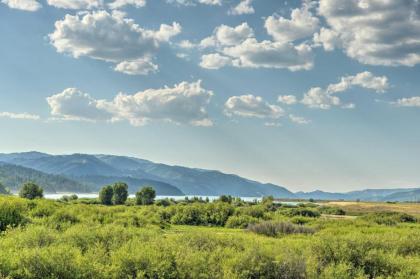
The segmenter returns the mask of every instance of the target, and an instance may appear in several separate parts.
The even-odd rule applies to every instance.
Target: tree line
[[[104,205],[121,205],[125,204],[129,196],[128,191],[128,185],[123,182],[116,182],[116,183],[102,187],[99,193],[99,202]],[[19,192],[19,196],[23,198],[30,199],[43,198],[43,188],[33,182],[25,182],[21,187]],[[151,187],[147,186],[141,188],[135,195],[135,201],[136,205],[152,205],[155,201],[156,195],[156,191]],[[67,198],[70,199],[78,199],[73,195]],[[6,194],[6,190],[3,192]]]

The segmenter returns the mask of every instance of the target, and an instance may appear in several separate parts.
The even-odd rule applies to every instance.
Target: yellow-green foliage
[[[335,219],[306,217],[307,210],[276,209],[271,206],[240,204],[221,202],[207,203],[199,202],[143,206],[103,206],[83,201],[73,202],[58,202],[46,200],[31,201],[10,197],[0,197],[0,218],[8,223],[0,237],[0,278],[201,278],[278,278],[307,279],[393,278],[420,278],[420,224],[404,215],[368,215],[352,219]],[[256,234],[248,230],[238,229],[252,223],[261,223],[265,226],[270,223],[281,230],[272,237]],[[391,226],[376,219],[385,217],[393,217]]]

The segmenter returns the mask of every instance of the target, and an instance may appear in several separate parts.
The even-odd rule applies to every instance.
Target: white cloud
[[[192,49],[196,47],[196,45],[190,41],[188,40],[183,40],[177,45],[181,48],[186,49]]]
[[[420,2],[417,0],[389,0],[385,1],[371,0],[320,0],[319,5],[319,14],[323,16],[334,34],[330,39],[324,38],[319,38],[318,41],[324,42],[329,40],[331,44],[324,44],[325,49],[331,49],[337,44],[332,42],[338,38],[341,46],[348,56],[364,64],[394,66],[402,65],[407,66],[413,66],[420,63]]]
[[[151,60],[147,58],[145,59],[139,59],[131,61],[125,61],[118,63],[114,69],[114,70],[118,72],[124,73],[130,75],[147,75],[151,73],[157,73],[158,71],[158,66],[151,61]]]
[[[362,88],[373,90],[377,93],[383,93],[390,87],[387,77],[383,76],[379,77],[373,75],[372,73],[366,71],[357,74],[353,76],[342,77],[340,82],[338,83],[328,85],[327,89],[325,89],[318,87],[311,88],[304,96],[301,103],[307,106],[312,108],[329,109],[333,106],[340,106],[347,109],[352,109],[356,106],[351,103],[342,105],[340,98],[334,95],[335,94],[346,91],[347,90],[354,86],[358,86]]]
[[[225,106],[225,114],[229,116],[233,116],[234,115],[244,117],[266,118],[273,119],[278,119],[284,115],[284,111],[280,106],[272,105],[265,101],[261,97],[248,94],[250,95],[235,96],[231,97],[226,101]]]
[[[146,4],[146,0],[116,0],[113,2],[108,4],[108,7],[111,9],[119,9],[125,6],[133,6],[136,8],[140,8],[145,6]]]
[[[420,107],[420,96],[416,96],[414,97],[406,98],[402,98],[393,103],[394,105],[402,107]]]
[[[313,57],[311,48],[304,44],[296,46],[292,44],[288,43],[266,41],[258,42],[256,39],[252,38],[246,40],[240,45],[229,47],[223,49],[224,54],[231,57],[235,62],[234,66],[238,67],[257,68],[267,68],[288,69],[292,71],[305,70],[310,70],[313,66]]]
[[[325,90],[319,87],[314,87],[309,90],[304,96],[301,102],[303,104],[311,108],[328,109],[330,109],[332,105],[333,106],[340,106],[341,104],[341,100],[337,97],[332,95]]]
[[[38,10],[42,8],[42,5],[38,2],[34,0],[1,0],[1,4],[2,3],[8,6],[9,8],[16,9],[33,12]]]
[[[222,46],[230,46],[239,44],[246,40],[246,39],[254,37],[254,33],[253,31],[246,22],[245,22],[235,27],[232,27],[224,25],[219,26],[214,30],[213,35],[202,40],[199,47],[205,48],[209,47]]]
[[[190,124],[196,126],[211,126],[213,122],[209,119],[206,108],[214,92],[202,88],[201,81],[191,83],[182,82],[171,87],[166,87],[158,89],[149,89],[130,95],[119,93],[112,101],[104,100],[96,100],[89,95],[74,88],[69,88],[60,93],[47,98],[47,101],[50,106],[52,115],[58,118],[70,120],[109,121],[121,121],[125,120],[135,126],[139,126],[144,125],[151,121],[163,121],[172,122],[178,124]]]
[[[247,23],[243,23],[235,27],[231,27],[224,25],[217,27],[213,33],[213,35],[202,40],[198,46],[202,49],[214,48],[213,53],[209,55],[203,55],[201,65],[211,65],[210,69],[217,69],[224,66],[232,66],[242,68],[267,68],[288,69],[292,71],[303,70],[310,70],[313,66],[313,56],[311,46],[304,44],[296,45],[286,42],[275,42],[267,40],[259,42],[254,36],[254,32]],[[219,56],[214,54],[219,52]],[[228,62],[227,58],[231,59]]]
[[[217,53],[215,53],[211,54],[203,55],[201,59],[200,65],[202,68],[211,69],[218,69],[228,65],[231,65],[232,61],[230,57],[223,56]]]
[[[193,6],[197,4],[201,4],[213,6],[218,5],[222,5],[222,0],[167,0],[168,3],[170,3],[187,6]]]
[[[327,89],[328,92],[333,93],[342,92],[348,89],[353,86],[359,86],[363,88],[375,90],[378,93],[384,93],[389,87],[389,83],[387,77],[385,76],[378,77],[373,75],[371,72],[365,71],[358,74],[354,76],[350,76],[342,77],[339,83],[329,85]]]
[[[315,33],[313,39],[316,46],[323,46],[324,50],[327,51],[333,51],[335,48],[340,47],[341,43],[337,33],[333,30],[326,28],[322,27],[319,33]]]
[[[254,14],[255,12],[255,11],[252,5],[253,0],[241,0],[238,5],[237,5],[229,10],[228,14],[233,15],[239,15],[250,14]]]
[[[303,118],[305,117],[296,116],[292,114],[290,114],[289,117],[290,120],[294,123],[302,125],[310,124],[311,122],[310,120]]]
[[[134,61],[140,59],[146,59],[154,55],[158,50],[160,43],[167,42],[174,36],[181,32],[181,26],[175,22],[171,25],[162,24],[159,30],[155,31],[142,28],[131,19],[125,18],[125,14],[117,11],[110,13],[102,10],[74,15],[66,15],[64,19],[56,22],[54,32],[49,34],[50,42],[56,49],[60,53],[66,53],[71,55],[76,58],[83,56],[114,63],[120,63],[124,61]]]
[[[291,16],[290,20],[283,17],[274,16],[270,16],[266,19],[265,23],[265,27],[268,34],[272,36],[276,41],[283,42],[290,42],[310,36],[312,36],[319,28],[319,19],[313,16],[309,9],[308,5],[303,5],[302,8],[292,10]]]
[[[297,100],[296,96],[292,95],[282,95],[278,97],[278,102],[284,103],[284,104],[288,105],[292,105],[297,103]]]
[[[41,116],[32,114],[26,113],[22,113],[4,112],[0,112],[0,118],[21,119],[19,120],[39,120]]]
[[[62,92],[47,98],[47,102],[51,109],[51,115],[65,120],[81,120],[90,121],[105,120],[110,119],[111,115],[110,113],[102,109],[100,104],[104,102],[103,100],[95,100],[89,95],[75,88],[67,88]]]
[[[53,6],[57,8],[68,9],[80,10],[82,9],[86,10],[87,9],[95,9],[100,8],[104,5],[102,0],[47,0],[47,3],[51,6]]]

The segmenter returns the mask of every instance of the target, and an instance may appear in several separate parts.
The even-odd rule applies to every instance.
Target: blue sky
[[[277,183],[295,191],[321,189],[331,191],[342,191],[365,188],[409,187],[420,186],[420,67],[420,5],[417,1],[331,0],[309,1],[241,0],[119,0],[115,2],[96,0],[2,0],[0,4],[0,95],[0,153],[35,150],[57,154],[78,153],[101,153],[129,155],[164,163],[220,170],[265,182]]]

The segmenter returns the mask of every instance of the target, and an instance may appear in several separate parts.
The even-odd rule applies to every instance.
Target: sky
[[[224,171],[263,182],[271,182],[295,191],[345,191],[368,188],[418,187],[420,182],[420,2],[416,0],[330,0],[308,1],[246,0],[0,0],[0,152],[18,152],[35,150],[55,154],[79,153],[128,155],[163,163]]]

